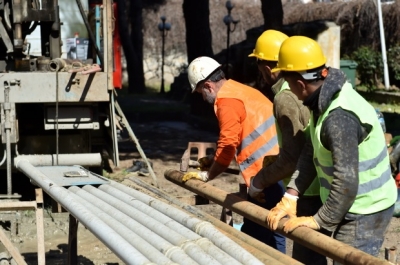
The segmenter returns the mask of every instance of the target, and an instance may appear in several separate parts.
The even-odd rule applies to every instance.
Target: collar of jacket
[[[304,101],[304,105],[309,106],[310,110],[314,111],[318,110],[319,113],[323,113],[327,109],[331,102],[333,98],[342,88],[347,79],[345,74],[341,70],[334,68],[328,68],[329,72],[321,87],[315,91]]]
[[[281,89],[284,82],[285,82],[284,78],[280,78],[271,88],[272,92],[276,95]]]

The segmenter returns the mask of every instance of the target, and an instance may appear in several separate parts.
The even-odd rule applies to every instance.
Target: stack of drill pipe
[[[18,159],[15,164],[17,169],[24,173],[97,237],[125,263],[135,265],[148,265],[152,264],[169,265],[185,264],[190,265],[222,265],[226,264],[241,265],[260,265],[264,264],[281,265],[286,264],[271,258],[266,261],[262,261],[224,234],[209,222],[200,219],[174,206],[110,180],[107,184],[96,186],[86,185],[82,187],[74,186],[67,188],[60,186],[26,160]]]
[[[127,187],[127,186],[114,182],[109,185],[104,185],[98,188],[108,193],[118,199],[126,202],[137,209],[147,214],[152,218],[159,221],[174,231],[178,231],[185,237],[191,240],[200,240],[199,235],[206,238],[215,245],[235,259],[241,264],[254,264],[254,260],[253,256],[223,234],[208,222],[199,219],[187,213],[182,211],[177,208],[138,191]],[[266,263],[271,264],[285,264],[270,258]],[[169,229],[158,227],[168,234]],[[229,262],[222,262],[222,264],[234,264]],[[131,199],[135,197],[135,201]],[[208,241],[207,244],[211,246]]]
[[[302,227],[296,228],[292,233],[284,233],[283,226],[287,219],[283,218],[279,223],[277,232],[319,253],[343,264],[356,265],[389,265],[390,263],[373,256],[329,237],[311,229],[306,227]],[[165,178],[174,183],[210,200],[243,216],[263,226],[268,227],[265,221],[269,211],[263,208],[253,204],[235,195],[226,192],[201,181],[193,179],[183,182],[182,179],[184,173],[171,169],[164,172]]]
[[[132,177],[124,180],[123,184],[138,189],[143,188],[158,196],[198,217],[211,223],[221,231],[221,232],[229,237],[255,256],[266,264],[269,264],[271,258],[276,260],[284,264],[297,265],[301,265],[302,263],[261,242],[246,234],[239,231],[238,230],[201,210],[195,207],[182,202],[178,199],[162,191],[139,179],[139,178]]]

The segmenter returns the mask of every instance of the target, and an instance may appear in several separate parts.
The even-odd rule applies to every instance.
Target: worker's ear
[[[301,94],[308,94],[306,81],[301,79],[298,79],[296,82],[299,88],[300,88]]]
[[[208,80],[203,84],[203,88],[207,90],[209,91],[207,92],[212,92],[213,90],[212,82]]]
[[[272,73],[271,70],[272,69],[269,65],[265,64],[265,66],[264,66],[266,70],[267,75],[270,76],[271,76]]]

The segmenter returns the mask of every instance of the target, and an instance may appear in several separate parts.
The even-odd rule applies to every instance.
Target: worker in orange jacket
[[[247,187],[250,187],[250,178],[255,175],[262,167],[264,157],[278,154],[279,150],[273,113],[272,103],[260,91],[230,79],[226,80],[220,64],[210,57],[199,57],[192,61],[188,68],[188,76],[192,91],[202,94],[204,100],[213,105],[219,123],[220,131],[216,153],[208,170],[186,173],[183,177],[183,181],[194,178],[204,181],[212,180],[227,169],[231,161],[235,158],[239,166]],[[241,231],[285,253],[286,248],[285,237],[253,222],[245,218]],[[263,207],[270,210],[282,198],[284,191],[282,183],[278,182],[268,187],[266,202]]]

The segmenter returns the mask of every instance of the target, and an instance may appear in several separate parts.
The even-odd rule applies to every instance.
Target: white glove
[[[248,192],[249,195],[253,198],[262,203],[265,203],[265,199],[264,198],[265,196],[263,192],[261,192],[265,189],[260,189],[253,186],[253,182],[254,178],[253,176],[250,181],[250,186]]]
[[[183,175],[182,180],[184,182],[185,182],[190,179],[198,179],[202,181],[207,182],[209,178],[208,176],[208,172],[206,171],[203,171],[199,172],[189,172]]]

